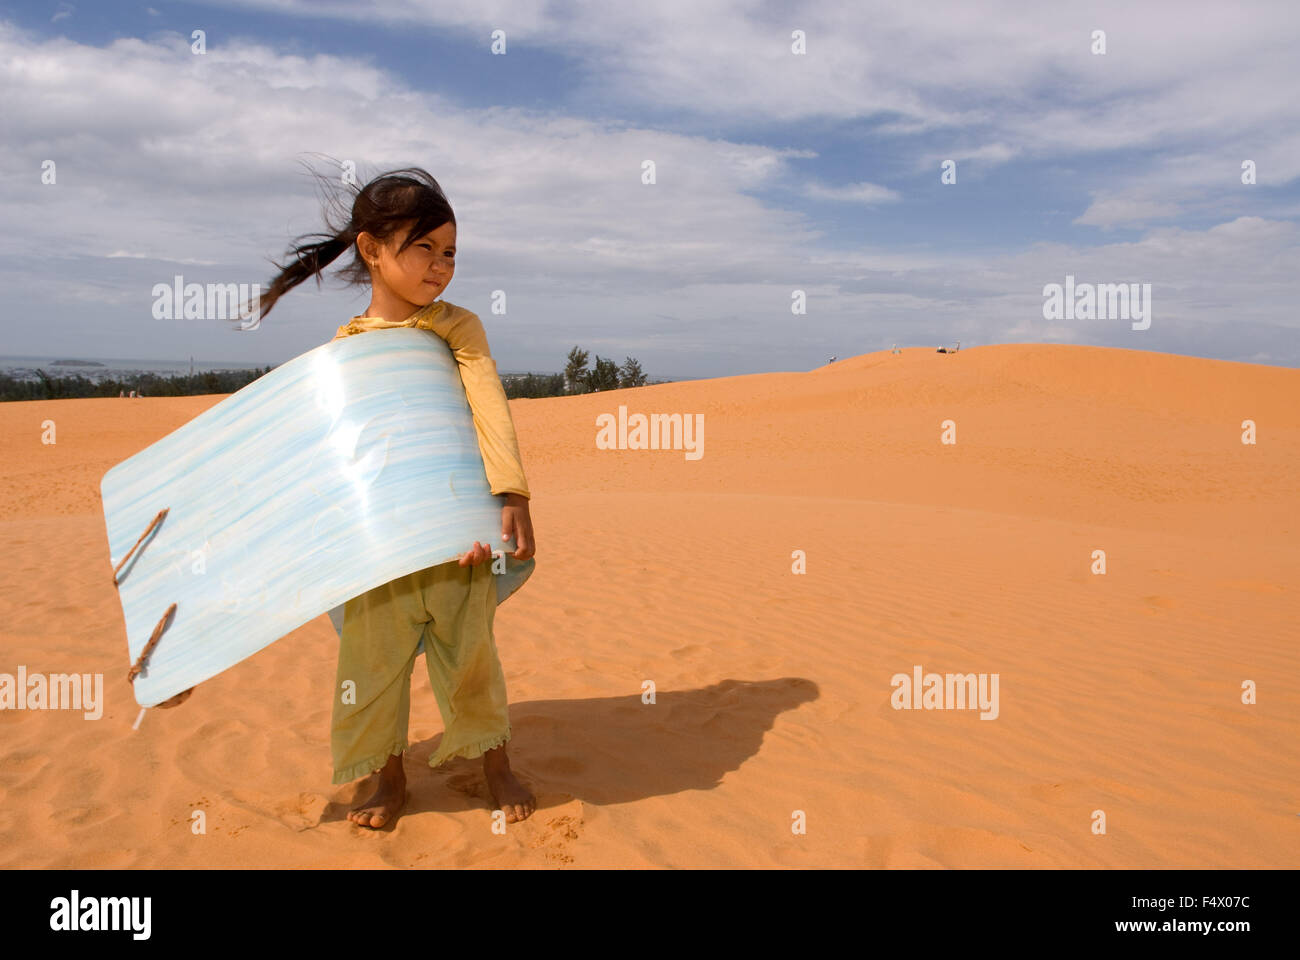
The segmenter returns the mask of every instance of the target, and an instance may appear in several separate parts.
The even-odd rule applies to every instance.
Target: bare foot
[[[522,821],[535,812],[536,804],[534,795],[516,779],[510,769],[506,746],[501,746],[484,752],[484,771],[495,808],[504,811],[507,823]]]
[[[392,755],[380,773],[380,778],[377,790],[369,799],[349,812],[347,819],[359,825],[376,829],[383,827],[394,818],[405,802],[406,794],[406,780],[401,755]]]

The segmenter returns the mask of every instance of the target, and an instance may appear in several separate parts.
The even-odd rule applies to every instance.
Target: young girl
[[[505,685],[492,630],[497,599],[489,545],[477,543],[460,558],[387,583],[345,603],[331,731],[335,784],[380,772],[376,792],[348,814],[351,822],[376,829],[392,822],[406,799],[403,754],[408,745],[410,679],[420,644],[444,724],[443,740],[428,764],[434,768],[453,756],[483,758],[486,780],[495,805],[510,823],[527,818],[535,809],[535,798],[511,773],[505,745],[510,736]],[[258,304],[263,317],[285,292],[321,270],[348,250],[355,255],[340,273],[352,284],[370,283],[372,294],[366,312],[340,327],[334,339],[383,328],[416,327],[436,332],[454,353],[469,402],[491,492],[506,495],[502,515],[502,539],[517,538],[516,560],[534,556],[528,489],[506,398],[478,316],[439,298],[453,277],[457,221],[437,181],[417,167],[380,175],[355,193],[346,224],[331,223],[330,210],[339,211],[333,192],[325,219],[332,232],[301,238],[290,248],[295,260],[281,269]],[[338,692],[347,679],[356,683],[355,704],[344,704]]]

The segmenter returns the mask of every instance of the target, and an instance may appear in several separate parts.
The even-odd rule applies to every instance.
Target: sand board
[[[122,671],[135,662],[170,603],[178,608],[133,686],[140,705],[153,706],[221,672],[325,612],[340,630],[342,606],[348,599],[395,578],[454,559],[479,541],[513,552],[516,544],[499,540],[502,497],[491,495],[458,367],[446,343],[429,331],[403,328],[371,331],[324,344],[282,365],[106,473],[101,488],[112,564],[117,565],[164,506],[169,512],[117,575],[129,649]],[[535,562],[497,561],[498,603],[530,576]]]

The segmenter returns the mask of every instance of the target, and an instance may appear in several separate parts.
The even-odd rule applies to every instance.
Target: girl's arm
[[[433,330],[448,343],[456,359],[472,414],[487,477],[493,494],[516,494],[526,499],[530,497],[519,451],[513,421],[496,366],[489,349],[485,331],[477,315],[461,307],[443,312],[444,320]]]
[[[528,501],[530,497],[506,395],[489,349],[485,331],[477,314],[454,306],[443,313],[434,331],[448,343],[456,359],[471,409],[487,476],[492,494],[505,494],[506,502],[502,512],[502,538],[515,537],[517,548],[512,556],[524,561],[534,555],[534,542]],[[461,565],[478,563],[490,556],[490,551],[476,543],[473,550],[461,558]]]

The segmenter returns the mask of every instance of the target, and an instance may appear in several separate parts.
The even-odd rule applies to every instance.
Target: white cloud
[[[357,161],[360,175],[413,162],[428,168],[447,189],[460,221],[460,271],[447,297],[484,313],[502,368],[553,369],[573,342],[643,343],[646,369],[686,375],[730,370],[790,369],[898,343],[1053,338],[1178,350],[1191,336],[1299,364],[1294,304],[1300,249],[1295,223],[1232,215],[1208,231],[1158,226],[1135,241],[1097,246],[1042,244],[1012,255],[867,245],[847,252],[827,242],[817,221],[758,200],[756,190],[800,183],[809,149],[735,142],[505,107],[464,108],[372,64],[346,57],[288,55],[265,43],[229,36],[196,57],[181,33],[121,39],[102,47],[34,37],[0,23],[0,80],[8,92],[0,152],[0,216],[0,280],[7,292],[7,322],[38,313],[81,345],[119,346],[124,339],[155,344],[158,354],[284,359],[328,338],[362,293],[317,295],[309,285],[289,295],[236,357],[225,334],[197,326],[160,327],[148,317],[149,290],[175,272],[158,261],[186,264],[186,279],[264,283],[288,239],[319,227],[318,200],[293,160],[307,150]],[[881,108],[934,130],[967,122],[957,156],[995,162],[1016,155],[1077,155],[1201,130],[1201,120],[1169,83],[1164,45],[1154,48],[1159,65],[1132,63],[1134,44],[1151,53],[1151,32],[1124,30],[1129,14],[1111,18],[1112,65],[1053,64],[1074,35],[960,8],[939,26],[909,25],[913,12],[882,12],[868,45],[849,57],[856,35],[820,10],[809,13],[810,38],[829,52],[800,64],[804,74],[792,81],[783,56],[787,24],[761,26],[700,6],[705,38],[639,7],[584,7],[566,42],[577,58],[601,35],[600,57],[630,53],[628,68],[597,64],[612,96],[642,97],[670,66],[686,71],[653,94],[671,107],[689,86],[701,111],[735,109],[779,123],[820,109],[859,116]],[[1269,134],[1241,120],[1182,164],[1174,156],[1139,168],[1095,200],[1079,222],[1118,224],[1196,205],[1188,192],[1218,176],[1231,185],[1235,130],[1256,133],[1262,183],[1285,180],[1293,135],[1279,122]],[[1157,300],[1151,335],[1135,342],[1122,324],[1048,325],[1041,320],[1041,287],[1067,274],[1096,282],[1152,282]],[[494,18],[518,38],[562,48],[550,7],[464,7],[477,37]],[[1066,90],[1086,68],[1097,76],[1053,109],[1029,96],[1038,84]],[[812,182],[834,199],[884,202],[884,187],[864,181],[845,189]],[[1224,58],[1241,52],[1241,30],[1225,25],[1222,55],[1197,67],[1214,76]],[[507,318],[487,317],[486,296],[499,287],[511,296]],[[1128,112],[1097,107],[1137,76]],[[791,289],[810,292],[808,317],[789,314]],[[44,159],[58,162],[57,185],[39,183]],[[656,161],[657,184],[639,181],[644,159]],[[750,65],[754,44],[773,44],[777,51]],[[1264,109],[1291,116],[1270,90]],[[1188,38],[1176,17],[1167,45]],[[1239,68],[1257,81],[1273,67],[1261,74],[1253,59]],[[356,5],[315,5],[349,17]],[[416,6],[378,5],[380,16]],[[770,84],[762,71],[786,72]]]
[[[1130,196],[1122,196],[1104,191],[1097,195],[1087,210],[1072,222],[1077,224],[1098,226],[1106,228],[1118,225],[1144,224],[1149,221],[1172,218],[1178,215],[1179,209],[1176,204],[1159,202]]]
[[[104,255],[106,259],[121,258],[138,259],[172,263],[213,266],[217,265],[218,261],[191,258],[177,259],[155,254],[117,250]]]
[[[432,0],[378,0],[365,6],[342,0],[237,0],[242,6],[298,15],[386,23],[401,29],[460,30],[466,41],[488,47],[491,29],[502,29],[517,42],[572,56],[594,90],[625,103],[638,102],[720,116],[778,122],[820,117],[858,118],[889,112],[898,130],[985,126],[1000,150],[1048,151],[1110,149],[1287,126],[1280,119],[1300,117],[1300,106],[1292,95],[1300,7],[1279,0],[1228,5],[1165,0],[1136,4],[1123,0],[1093,3],[1084,8],[992,0],[977,5],[958,0],[923,4],[819,3],[760,12],[740,0],[667,0],[654,4],[480,2],[461,5]],[[1108,54],[1090,54],[1091,32],[1101,25],[1108,33]],[[796,26],[807,33],[807,55],[792,55],[790,33]]]
[[[890,202],[896,202],[902,199],[901,194],[889,188],[867,182],[861,182],[836,186],[829,186],[817,183],[811,183],[805,186],[802,193],[812,199],[869,205]]]
[[[942,0],[921,4],[840,2],[756,8],[739,0],[666,0],[653,4],[483,2],[463,5],[431,0],[378,0],[366,6],[339,0],[237,0],[243,6],[311,18],[361,19],[403,30],[441,31],[487,49],[492,29],[503,29],[512,44],[571,58],[583,102],[630,111],[641,106],[737,123],[796,124],[811,120],[878,121],[873,130],[880,136],[925,137],[914,168],[928,171],[943,159],[978,161],[975,174],[1013,159],[1066,161],[1126,151],[1146,154],[1140,161],[1109,171],[1105,186],[1118,197],[1133,196],[1149,204],[1102,203],[1076,222],[1100,226],[1148,222],[1173,208],[1223,216],[1244,212],[1232,173],[1247,156],[1261,163],[1261,184],[1289,184],[1300,176],[1300,98],[1295,97],[1295,52],[1300,43],[1300,5],[1280,0],[1220,4],[1167,0],[1103,0],[1085,5],[1026,4],[1021,0]],[[1108,53],[1091,54],[1091,33],[1099,27],[1107,32]],[[807,35],[807,54],[792,54],[790,34],[796,26]]]

